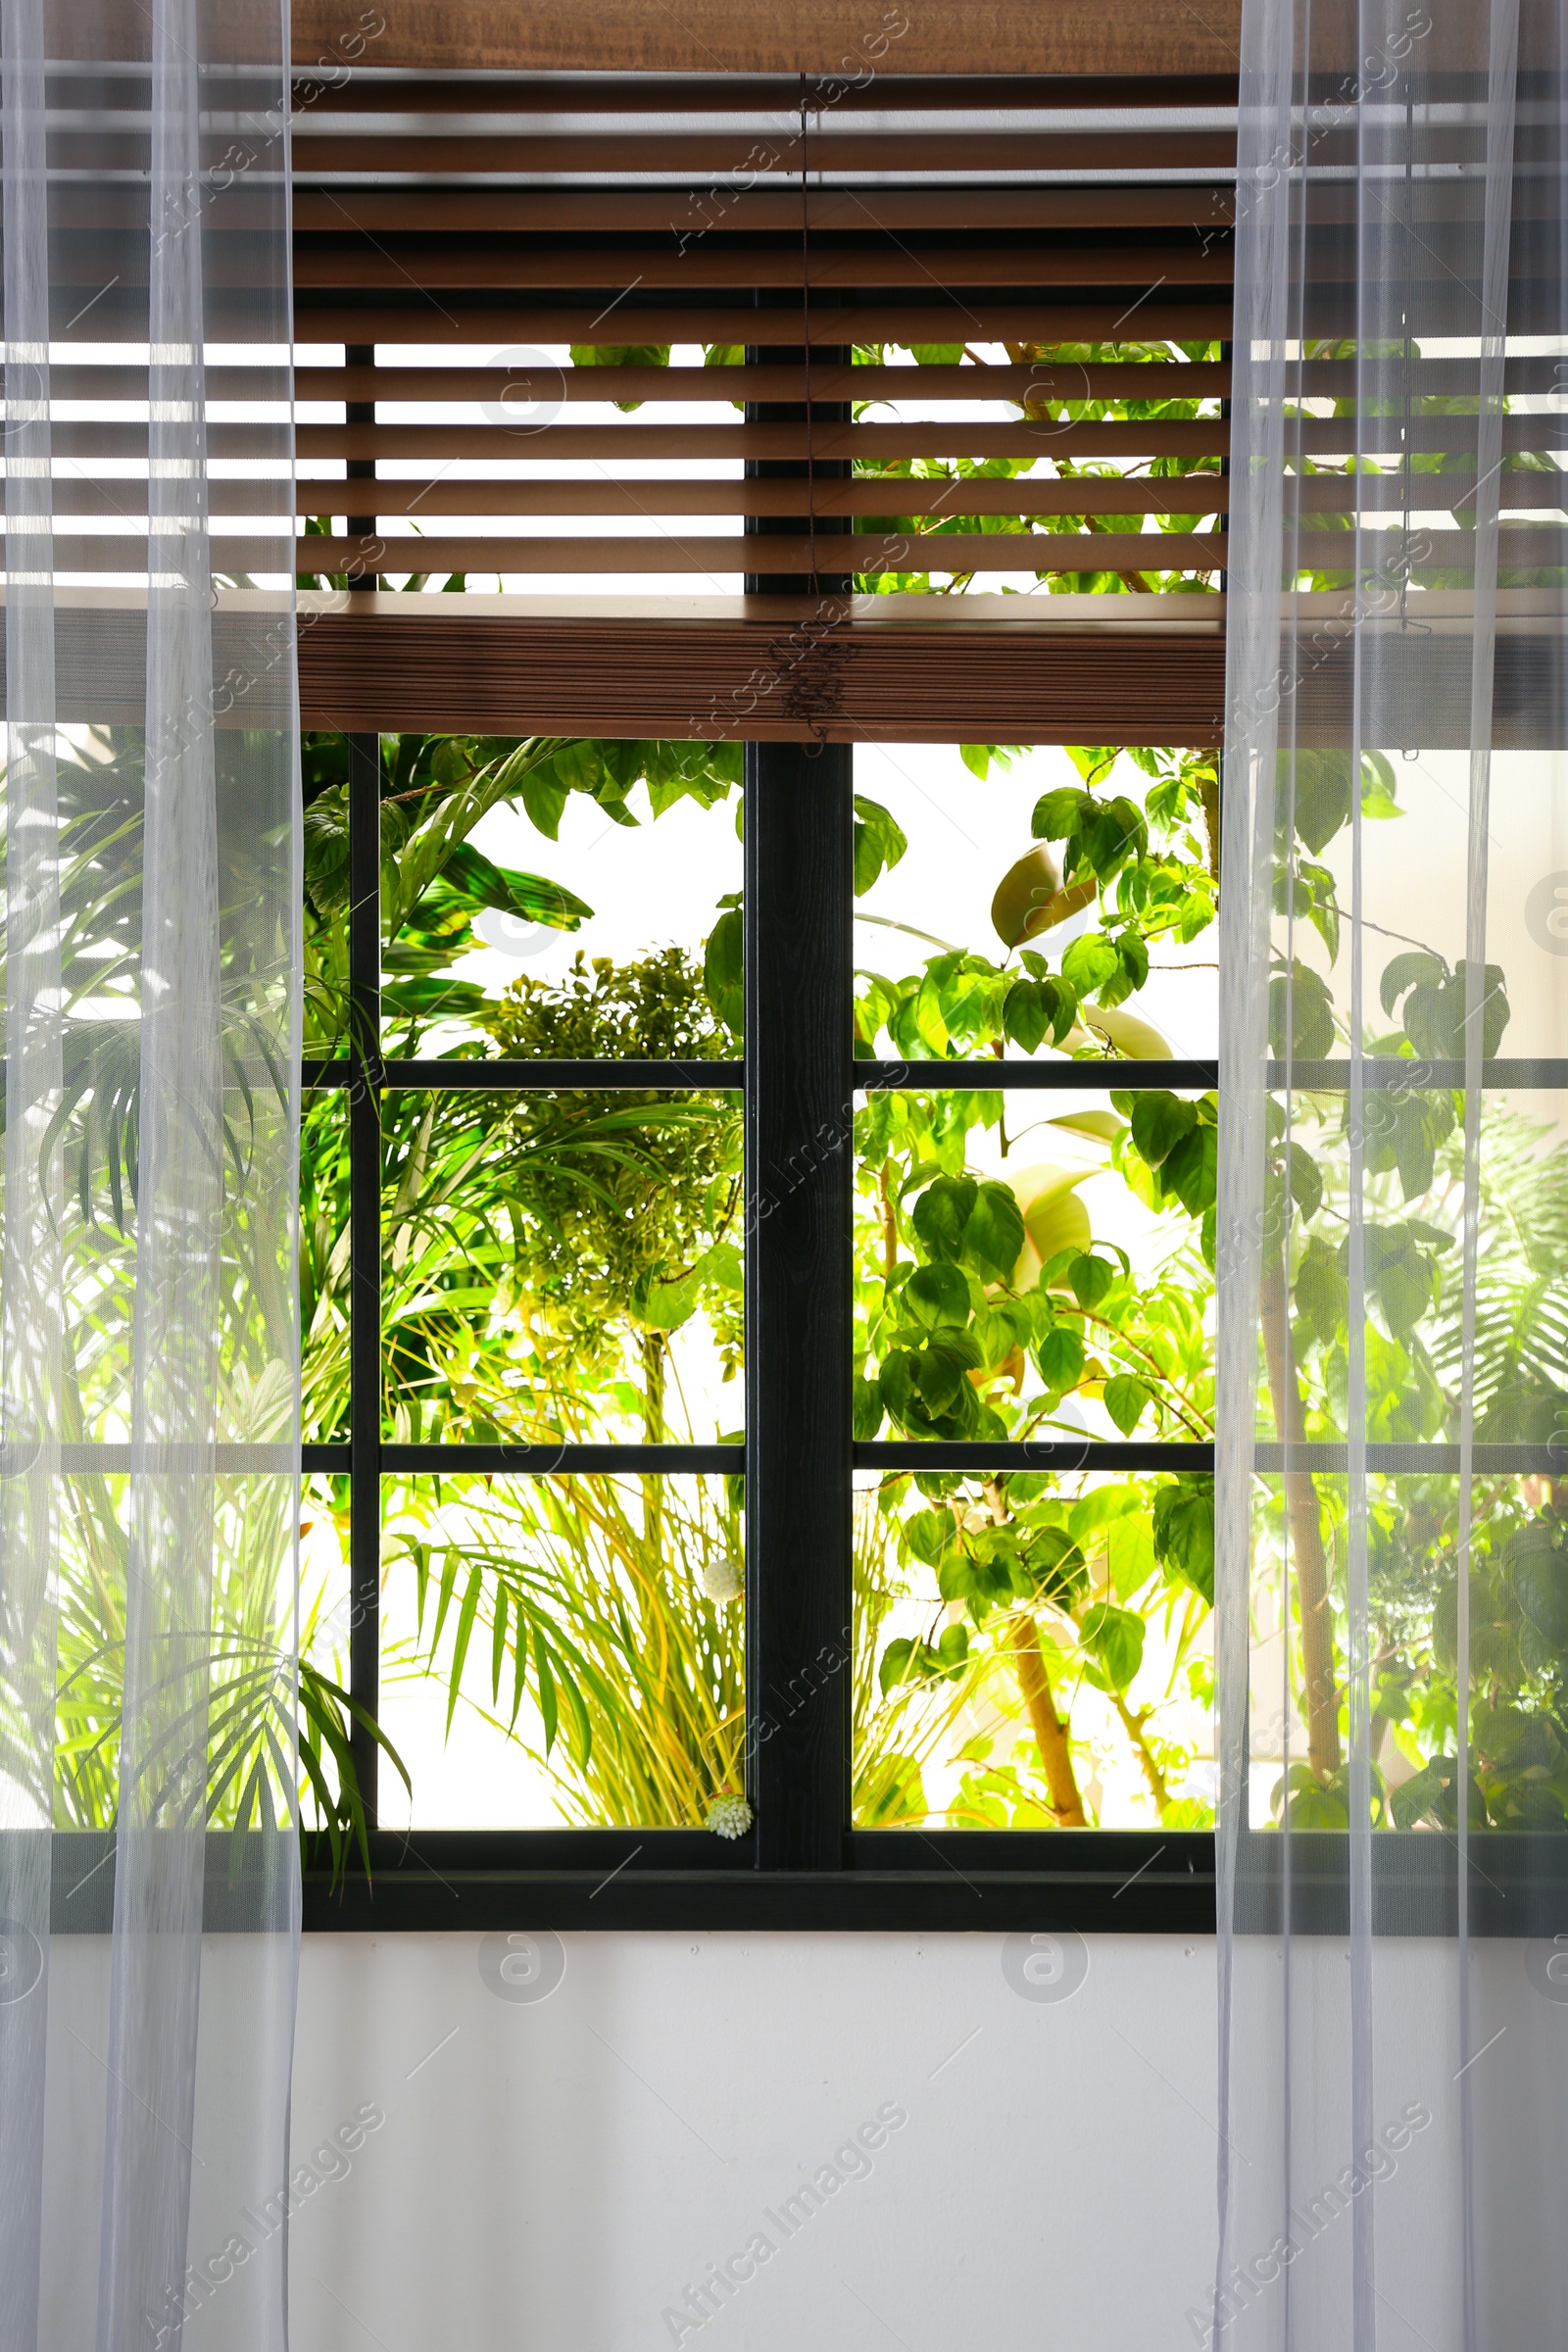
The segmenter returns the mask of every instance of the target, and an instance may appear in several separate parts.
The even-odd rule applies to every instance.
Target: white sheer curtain
[[[0,1361],[0,2352],[163,2352],[192,2328],[201,2345],[269,2352],[286,2342],[287,2125],[299,1913],[296,1740],[298,1446],[296,1265],[300,856],[293,618],[286,10],[248,0],[2,0],[6,557],[4,1226]]]
[[[1522,2352],[1568,2336],[1568,719],[1564,695],[1567,19],[1559,1],[1245,0],[1237,257],[1224,889],[1219,1473],[1221,2252],[1212,2306],[1188,2314],[1195,2340],[1295,2352]]]

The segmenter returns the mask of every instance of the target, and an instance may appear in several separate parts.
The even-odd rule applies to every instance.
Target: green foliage
[[[1097,532],[1139,533],[1146,517],[1141,504],[1122,514],[1095,513],[1084,529],[1072,514],[964,514],[963,486],[1032,476],[1059,481],[1186,476],[1216,471],[1216,458],[1174,454],[1148,462],[1073,458],[1049,431],[1043,436],[1041,457],[936,460],[901,459],[858,461],[858,474],[887,483],[887,513],[856,518],[858,531],[904,534],[919,541],[918,567],[865,575],[857,585],[874,594],[913,590],[941,593],[942,540],[953,535],[1011,538],[1005,567],[1022,571],[1037,567],[1039,541],[1072,537],[1083,568],[1038,574],[1051,593],[1114,593],[1212,589],[1214,576],[1184,567],[1184,542],[1190,543],[1198,517],[1174,513],[1156,514],[1140,569],[1113,572],[1095,564],[1094,543]],[[1217,348],[1199,342],[1013,342],[1004,347],[1011,367],[1030,370],[1030,390],[1015,403],[1024,416],[1045,427],[1116,420],[1189,421],[1214,410],[1211,400],[1169,396],[1174,369],[1151,374],[1148,396],[1089,397],[1085,368],[1097,362],[1156,363],[1178,358],[1211,359]],[[964,345],[872,346],[856,347],[858,364],[881,364],[893,350],[907,351],[918,366],[966,364],[973,369],[977,397],[985,397],[986,364]],[[935,514],[907,515],[900,488],[919,481],[923,504],[936,504]],[[857,403],[856,415],[874,415],[878,403]],[[968,586],[973,574],[952,574],[953,588]]]
[[[589,798],[618,826],[637,826],[628,797],[641,786],[654,819],[686,797],[707,808],[726,798],[740,781],[740,747],[634,741],[591,743],[568,739],[403,735],[380,738],[383,1011],[390,1026],[402,1025],[402,1049],[411,1052],[419,1029],[433,1019],[470,1023],[486,1003],[483,991],[452,972],[478,943],[472,920],[487,908],[569,933],[593,910],[547,875],[498,867],[468,838],[493,808],[519,810],[544,840],[554,842],[571,795]],[[307,1052],[326,1055],[342,1051],[347,1041],[348,748],[343,736],[318,734],[304,737]]]
[[[679,948],[668,948],[619,966],[608,957],[587,958],[580,949],[561,981],[548,983],[522,973],[486,1005],[474,1023],[504,1057],[577,1060],[602,1058],[714,1059],[726,1056],[730,1045],[714,1017],[705,977]]]
[[[1271,1053],[1278,1058],[1322,1059],[1331,1055],[1336,1036],[1332,995],[1323,977],[1298,958],[1271,977],[1269,991],[1269,1037]]]
[[[434,1677],[446,1690],[448,1727],[462,1705],[547,1771],[566,1818],[586,1823],[701,1827],[713,1796],[742,1785],[745,1737],[743,1625],[738,1604],[710,1597],[704,1577],[714,1561],[735,1562],[742,1551],[738,1480],[662,1480],[653,1520],[638,1481],[580,1476],[532,1480],[422,1482],[407,1494],[389,1544],[389,1574],[412,1582],[418,1631],[393,1670]]]
[[[890,813],[880,803],[858,794],[854,797],[853,887],[856,897],[866,895],[883,873],[895,867],[906,851],[908,841]]]
[[[1350,819],[1352,754],[1340,746],[1320,749],[1298,748],[1281,756],[1281,821],[1294,825],[1295,832],[1315,857]],[[1399,816],[1395,770],[1385,754],[1363,750],[1359,763],[1359,805],[1362,818],[1387,819]]]
[[[637,345],[573,344],[569,348],[570,363],[574,368],[582,368],[667,367],[670,359],[670,346]],[[643,405],[639,399],[622,399],[612,404],[624,413],[632,413]]]
[[[1510,1014],[1501,966],[1486,964],[1484,978],[1475,979],[1471,1005],[1472,969],[1462,958],[1451,974],[1444,958],[1425,950],[1395,956],[1383,974],[1379,992],[1385,1012],[1392,1013],[1402,997],[1402,1026],[1417,1054],[1432,1058],[1462,1058],[1465,1052],[1467,1015],[1480,1014],[1481,1052],[1486,1058],[1495,1054]]]
[[[1211,1479],[1184,1475],[1160,1487],[1154,1498],[1152,1514],[1152,1542],[1154,1554],[1163,1567],[1184,1579],[1209,1605],[1213,1606],[1215,1551],[1213,1489]]]
[[[709,1005],[738,1043],[744,1034],[744,921],[739,906],[726,901],[705,950],[703,983]]]
[[[1151,942],[1169,936],[1190,943],[1213,920],[1217,787],[1209,756],[1143,751],[1128,756],[1148,779],[1142,805],[1125,794],[1101,799],[1092,791],[1070,786],[1042,796],[1031,820],[1036,840],[1062,843],[1061,891],[1053,923],[1083,905],[1098,905],[1099,926],[1072,940],[1052,963],[1048,929],[998,963],[968,949],[950,949],[928,958],[920,971],[898,979],[861,972],[856,1011],[856,1054],[870,1056],[884,1033],[892,1053],[910,1061],[967,1057],[1011,1044],[1032,1054],[1046,1046],[1075,1052],[1100,1051],[1086,1004],[1109,1013],[1126,1004],[1148,983]],[[1117,753],[1069,749],[1082,775],[1101,781]],[[989,763],[998,747],[970,747]]]
[[[603,1385],[610,1413],[633,1411],[651,1441],[665,1434],[669,1335],[702,1309],[731,1372],[738,1368],[741,1339],[739,1100],[731,1095],[621,1090],[494,1096],[471,1092],[386,1099],[383,1141],[388,1294],[383,1309],[390,1417],[411,1435],[432,1412],[446,1428],[466,1423],[477,1436],[550,1437],[575,1389],[579,1413]],[[727,1051],[695,963],[673,948],[626,965],[579,957],[558,985],[522,976],[478,1016],[506,1056],[594,1059],[631,1051],[703,1060]],[[636,1351],[636,1386],[626,1389],[620,1367],[628,1340]]]

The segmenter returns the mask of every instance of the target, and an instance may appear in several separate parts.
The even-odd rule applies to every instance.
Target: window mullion
[[[746,750],[746,1020],[748,1679],[750,1791],[758,1813],[756,1866],[768,1871],[841,1868],[848,1821],[851,1560],[852,1147],[849,1072],[852,998],[852,758],[849,747],[760,744]]]

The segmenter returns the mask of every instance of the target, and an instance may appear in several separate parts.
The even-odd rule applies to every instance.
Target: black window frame
[[[857,1469],[1212,1470],[1212,1446],[1131,1442],[973,1446],[852,1441],[853,1102],[863,1090],[998,1086],[997,1062],[906,1065],[853,1056],[853,747],[839,743],[748,743],[744,756],[746,1040],[740,1062],[385,1060],[380,1053],[379,736],[349,735],[350,1018],[347,1055],[304,1064],[304,1089],[339,1088],[347,1096],[350,1162],[350,1439],[302,1448],[305,1473],[347,1473],[350,1482],[351,1693],[371,1714],[379,1702],[380,1477],[419,1470],[742,1472],[745,1479],[749,1833],[731,1843],[703,1831],[637,1828],[395,1832],[375,1827],[377,1751],[363,1730],[354,1739],[370,1826],[368,1877],[356,1863],[336,1883],[324,1859],[305,1872],[304,1926],[315,1930],[704,1929],[1213,1932],[1214,1847],[1210,1833],[1166,1830],[998,1831],[858,1830],[851,1826],[850,1624],[853,1482]],[[745,1132],[746,1428],[742,1446],[390,1444],[380,1433],[380,1091],[456,1085],[488,1089],[739,1086]],[[1118,1085],[1206,1089],[1218,1083],[1216,1063],[1117,1064]],[[1081,1091],[1082,1068],[1057,1060],[1004,1064],[1007,1089]]]

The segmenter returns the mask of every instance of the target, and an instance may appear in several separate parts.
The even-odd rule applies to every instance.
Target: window
[[[311,1917],[479,1925],[519,1873],[555,1919],[1008,1926],[1054,1880],[1065,1920],[1198,1925],[1209,1896],[1210,1290],[1217,991],[1213,957],[1215,760],[1209,753],[506,741],[408,735],[307,737],[306,1624],[312,1664],[352,1691],[373,1875],[314,1875]]]
[[[1205,1595],[1210,1436],[1203,1219],[1213,1173],[1214,989],[1205,961],[1217,783],[1211,756],[972,752],[987,736],[1212,744],[1222,691],[1233,79],[1193,74],[1127,114],[1134,86],[1100,76],[934,80],[900,67],[907,21],[888,10],[853,74],[468,77],[455,89],[391,74],[310,93],[294,148],[303,559],[302,700],[339,726],[448,731],[314,738],[319,1004],[311,1101],[312,1602],[318,1659],[353,1685],[356,1763],[376,1816],[373,1887],[313,1893],[321,1917],[486,1923],[499,1871],[566,1920],[969,1925],[1038,1925],[1041,1872],[1081,1924],[1207,1925]],[[951,828],[959,794],[996,816],[967,842]],[[1049,914],[1050,965],[1023,933]]]

